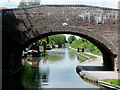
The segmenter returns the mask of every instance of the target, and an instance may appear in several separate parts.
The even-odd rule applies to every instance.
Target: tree
[[[40,40],[37,40],[36,43],[40,45]]]
[[[74,40],[77,40],[75,36],[73,35],[68,38],[68,42],[71,44]]]
[[[40,0],[23,0],[19,3],[18,7],[28,7],[33,6],[40,5]]]
[[[59,47],[60,49],[62,46],[63,43],[64,45],[66,38],[63,34],[62,34],[57,34],[59,35],[55,35],[55,41],[56,43]]]
[[[46,40],[42,40],[41,42],[41,46],[42,44],[44,46],[44,50],[46,50],[47,45],[47,41]]]
[[[50,44],[53,45],[54,48],[54,45],[58,45],[61,49],[62,45],[64,45],[64,43],[68,42],[66,40],[66,36],[62,34],[56,34],[58,35],[54,35],[46,37],[42,39],[41,40],[41,41],[44,40],[48,43],[46,44]],[[41,45],[42,45],[42,44],[41,43]]]
[[[27,3],[25,2],[20,2],[18,6],[16,7],[27,7]]]
[[[62,47],[62,46],[66,41],[66,36],[62,34],[57,34],[59,35],[53,35],[48,37],[49,39],[49,44],[56,45],[60,46],[58,47]]]
[[[46,37],[47,44],[49,44],[49,37]]]

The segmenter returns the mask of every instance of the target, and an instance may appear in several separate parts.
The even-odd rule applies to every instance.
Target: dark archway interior
[[[113,55],[113,54],[107,47],[107,46],[103,44],[97,40],[96,41],[93,37],[92,39],[92,35],[91,37],[87,35],[79,34],[81,33],[69,32],[49,32],[51,33],[47,33],[40,35],[36,36],[36,37],[29,40],[24,43],[21,47],[22,48],[20,48],[16,51],[19,52],[18,56],[19,55],[22,55],[22,50],[23,50],[27,47],[29,47],[27,46],[34,42],[38,40],[51,35],[60,34],[71,34],[79,36],[84,38],[88,40],[96,46],[97,46],[98,49],[102,52],[103,56],[103,66],[107,67],[111,70],[114,70],[114,58],[117,56]],[[20,53],[21,52],[21,54]]]

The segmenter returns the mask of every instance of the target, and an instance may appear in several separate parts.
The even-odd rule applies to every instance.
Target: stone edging
[[[105,87],[112,89],[116,89],[116,90],[120,89],[120,87],[119,86],[115,86],[109,83],[99,80],[98,79],[98,84],[99,84]]]
[[[93,59],[89,57],[81,54],[72,50],[75,54],[79,55],[84,58],[88,60],[87,61],[91,59]],[[74,49],[72,48],[68,47],[71,49]]]
[[[92,81],[97,83],[102,86],[112,89],[116,89],[116,90],[120,89],[120,87],[119,86],[115,86],[111,84],[104,81],[100,80],[96,77],[91,75],[86,72],[87,73],[83,72],[86,71],[83,66],[79,66],[79,68],[77,65],[76,69],[78,74],[83,78],[85,78]],[[87,62],[90,58],[79,53],[72,50],[72,51],[78,55],[79,55],[84,58],[87,59]],[[85,60],[85,62],[86,62],[86,61]],[[83,61],[83,63],[84,63],[84,62]]]
[[[86,72],[83,71],[87,71],[82,67],[84,66],[80,66],[78,67],[77,65],[76,69],[78,74],[83,78],[85,78],[94,82],[95,82],[104,87],[117,90],[120,89],[120,87],[119,86],[115,86],[111,84],[104,81],[100,80],[96,77],[91,75]]]
[[[75,53],[78,55],[79,55],[84,58],[86,59],[90,59],[90,58],[77,52],[73,51]]]

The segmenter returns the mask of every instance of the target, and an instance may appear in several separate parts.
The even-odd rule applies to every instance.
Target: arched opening
[[[88,40],[96,46],[97,46],[98,49],[102,52],[103,56],[103,66],[110,68],[110,70],[114,70],[114,58],[116,57],[112,52],[106,45],[102,43],[98,40],[97,41],[94,37],[93,39],[93,36],[90,36],[76,32],[68,32],[64,31],[66,32],[53,32],[47,33],[40,35],[37,36],[25,42],[19,50],[20,51],[21,51],[29,45],[34,42],[38,40],[51,35],[60,34],[71,34],[79,36],[84,38]]]
[[[93,27],[94,27],[95,23],[99,28],[103,27],[104,24],[100,23],[97,23],[91,22],[91,23],[87,24],[86,25],[87,22],[86,21],[80,22],[83,24],[77,23],[75,26],[74,23],[78,22],[75,20],[75,21],[71,23],[72,19],[73,21],[78,14],[78,13],[76,13],[76,10],[78,10],[77,12],[81,12],[79,14],[80,17],[82,13],[81,11],[86,12],[83,10],[87,10],[93,12],[93,10],[96,14],[96,15],[98,18],[97,13],[99,15],[102,13],[96,12],[100,8],[92,9],[91,7],[91,10],[87,8],[88,9],[84,9],[85,6],[81,6],[84,8],[80,9],[76,9],[76,5],[72,13],[71,11],[73,7],[71,8],[66,9],[56,8],[52,9],[52,8],[47,6],[46,9],[44,5],[43,7],[39,6],[41,7],[31,8],[16,9],[14,10],[11,9],[7,10],[3,10],[3,20],[6,22],[3,22],[3,32],[2,32],[4,36],[3,37],[3,46],[4,50],[2,50],[3,54],[3,69],[6,69],[5,70],[5,72],[11,72],[3,74],[3,76],[15,72],[13,71],[18,71],[21,65],[21,62],[22,50],[35,41],[50,35],[59,34],[70,34],[77,35],[86,39],[93,43],[94,45],[98,47],[99,50],[103,53],[103,57],[104,65],[112,70],[114,70],[114,60],[117,55],[117,51],[113,44],[115,42],[111,43],[110,41],[112,40],[106,40],[104,37],[104,35],[102,36],[98,34],[105,34],[104,28],[94,31],[94,28],[93,28],[85,27],[89,25],[90,27],[92,23],[93,23]],[[112,26],[112,24],[107,23],[111,17],[111,15],[108,19],[105,25]],[[82,29],[79,27],[89,28],[89,30]],[[83,15],[87,20],[87,15]],[[65,13],[66,11],[67,10],[71,13]],[[30,37],[26,34],[30,34],[31,37]],[[69,18],[71,19],[69,23]],[[95,16],[95,14],[91,15],[94,16]],[[107,9],[108,8],[104,9],[107,10]],[[101,33],[98,32],[101,31]],[[111,33],[110,33],[111,35],[113,34]],[[105,35],[106,37],[108,36],[106,35]],[[10,43],[10,45],[7,44]],[[70,18],[72,17],[73,19]],[[112,30],[114,29],[109,29]]]
[[[86,24],[81,24],[75,25],[69,24],[68,19],[66,18],[70,18],[72,17],[74,19],[77,14],[73,13],[73,15],[70,13],[63,14],[62,12],[65,12],[66,8],[62,10],[61,8],[56,8],[57,12],[58,10],[62,11],[60,13],[56,12],[52,9],[47,10],[50,7],[46,7],[44,10],[44,5],[42,8],[41,7],[38,7],[38,13],[42,11],[43,12],[46,10],[45,13],[44,13],[40,13],[39,16],[35,13],[33,14],[29,14],[32,12],[27,12],[27,14],[25,13],[27,10],[30,11],[35,8],[18,9],[12,10],[13,9],[7,10],[3,10],[3,32],[3,46],[4,50],[2,50],[3,56],[4,61],[2,62],[3,64],[3,70],[4,68],[6,73],[7,69],[9,71],[14,71],[14,68],[18,67],[21,63],[21,60],[22,50],[26,47],[31,43],[37,40],[50,35],[59,34],[71,34],[79,36],[84,38],[88,40],[98,47],[98,48],[103,54],[104,67],[105,66],[111,68],[111,70],[114,70],[114,60],[116,57],[118,53],[117,49],[115,46],[113,41],[109,40],[106,39],[107,35],[105,35],[105,31],[102,29],[97,30],[97,27],[95,31],[94,28],[92,28],[86,27]],[[80,11],[75,7],[73,11],[76,12],[76,10]],[[50,12],[52,12],[50,17],[48,14]],[[21,12],[22,10],[22,14],[18,13],[18,11]],[[65,18],[60,18],[58,17],[57,16],[63,17]],[[71,10],[71,6],[70,9],[69,8],[67,9]],[[9,43],[11,45],[6,45]],[[71,14],[72,16],[68,16]],[[34,21],[36,22],[38,23],[34,23]],[[76,21],[72,23],[74,24]],[[100,35],[100,34],[104,34],[104,35]],[[33,22],[34,24],[30,23]],[[57,14],[54,14],[55,12]],[[30,16],[33,15],[33,17]],[[54,18],[54,17],[56,17],[58,18]],[[101,33],[98,32],[101,31]],[[110,33],[111,35],[113,34],[111,33]],[[64,16],[66,15],[67,17]],[[84,23],[86,23],[85,21]],[[99,23],[98,26],[99,27]],[[19,61],[18,59],[19,57]],[[45,14],[45,17],[44,15]],[[48,22],[49,21],[51,22]],[[100,26],[102,27],[101,25]],[[7,56],[9,57],[6,57]]]

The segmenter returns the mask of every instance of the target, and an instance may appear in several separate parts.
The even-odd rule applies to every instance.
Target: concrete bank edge
[[[116,89],[116,90],[120,89],[120,87],[119,86],[115,86],[107,82],[100,80],[96,77],[84,72],[85,71],[87,71],[81,66],[79,66],[79,69],[77,65],[76,69],[78,73],[81,77],[89,80],[95,82],[104,87],[106,87],[112,89]],[[84,69],[84,71],[81,71],[80,68]]]
[[[120,89],[120,87],[119,86],[115,86],[111,84],[104,81],[100,80],[96,77],[89,74],[90,73],[86,73],[83,71],[86,71],[83,66],[78,65],[76,68],[78,74],[83,78],[85,78],[89,80],[97,83],[102,86],[112,89],[116,89],[116,90]],[[87,59],[87,62],[90,58],[79,53],[72,50],[75,54],[79,55],[86,59]]]

